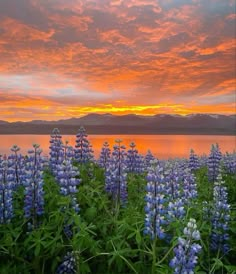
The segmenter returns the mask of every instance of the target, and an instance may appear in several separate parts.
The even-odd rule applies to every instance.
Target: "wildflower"
[[[25,172],[25,179],[22,185],[25,187],[24,196],[25,194],[24,205],[24,213],[26,218],[31,218],[32,223],[29,223],[34,227],[38,225],[38,217],[44,214],[44,201],[43,178],[43,159],[41,155],[42,151],[39,145],[33,144],[33,149],[28,151],[28,156],[26,161]]]
[[[109,147],[109,143],[107,142],[106,141],[103,145],[100,155],[98,162],[99,166],[105,169],[106,172],[107,169],[109,160],[110,160],[111,155],[111,151]]]
[[[74,252],[67,252],[67,253],[64,257],[61,264],[58,267],[56,271],[57,274],[72,274],[76,273],[76,259],[73,253]]]
[[[174,252],[175,256],[174,257],[170,262],[170,267],[174,270],[173,274],[192,274],[194,273],[194,269],[197,263],[198,257],[196,256],[200,253],[201,249],[201,246],[194,242],[200,240],[200,234],[198,230],[197,229],[196,220],[194,219],[190,219],[186,227],[185,227],[183,232],[184,236],[178,238],[178,245],[174,248]]]
[[[109,161],[109,162],[105,175],[105,189],[112,197],[114,201],[118,204],[121,202],[124,206],[127,200],[127,188],[126,157],[125,146],[121,145],[122,140],[116,140],[117,145],[114,145],[113,149],[112,156]]]
[[[229,232],[228,234],[229,229],[230,213],[230,206],[227,201],[227,189],[224,185],[224,181],[222,181],[222,177],[220,173],[217,178],[217,180],[214,184],[213,195],[213,202],[212,215],[211,213],[212,219],[212,225],[211,244],[211,248],[214,250],[219,250],[223,252],[224,254],[228,252],[229,250],[229,246],[228,242],[229,238]]]
[[[199,160],[196,154],[195,154],[193,149],[191,149],[190,153],[188,166],[189,168],[192,172],[198,169],[199,169],[200,166],[199,161]]]
[[[219,148],[218,144],[214,145],[212,145],[211,151],[209,156],[208,159],[207,166],[208,164],[208,177],[210,182],[215,182],[217,177],[219,173],[220,166],[220,162],[222,157],[222,155]]]
[[[65,160],[62,164],[57,167],[58,172],[56,176],[56,177],[60,186],[60,193],[65,196],[70,196],[71,198],[71,205],[77,213],[79,210],[79,206],[75,196],[78,191],[77,187],[80,183],[81,180],[76,177],[80,174],[77,168],[73,166],[71,161],[69,160]]]
[[[139,155],[138,150],[135,148],[136,146],[134,142],[131,142],[130,144],[130,148],[127,153],[127,161],[126,159],[127,167],[127,171],[133,173],[139,174],[144,172],[144,161],[141,155]]]
[[[75,155],[74,155],[77,162],[80,163],[87,163],[93,159],[93,152],[92,147],[88,139],[86,138],[88,137],[85,131],[84,127],[81,126],[76,136]]]
[[[13,216],[13,191],[15,187],[15,183],[13,173],[14,175],[14,170],[15,169],[10,166],[9,165],[7,157],[2,157],[0,154],[0,224],[4,224],[10,222]]]
[[[145,197],[146,204],[145,209],[145,228],[144,233],[148,235],[153,239],[156,237],[162,239],[166,237],[164,226],[166,223],[166,205],[165,207],[166,197],[165,180],[163,174],[163,169],[159,166],[153,166],[151,169],[150,167],[147,176],[147,184],[146,189],[147,193]]]

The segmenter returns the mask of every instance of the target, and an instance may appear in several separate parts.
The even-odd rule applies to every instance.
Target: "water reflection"
[[[231,152],[236,149],[236,136],[229,136],[187,135],[124,135],[120,136],[114,135],[90,135],[89,139],[93,147],[96,157],[98,157],[102,146],[105,141],[109,142],[111,149],[118,137],[123,140],[123,144],[128,147],[131,141],[135,142],[140,153],[145,154],[149,148],[155,156],[161,159],[164,159],[178,157],[188,157],[190,149],[193,148],[197,154],[208,154],[212,143],[218,143],[222,152],[230,151]],[[0,154],[9,154],[12,145],[17,144],[21,149],[21,151],[24,155],[30,147],[31,148],[33,143],[38,143],[43,150],[43,154],[48,154],[49,150],[49,145],[50,135],[0,135]],[[73,147],[75,143],[75,136],[71,135],[63,135],[63,141],[68,140]]]

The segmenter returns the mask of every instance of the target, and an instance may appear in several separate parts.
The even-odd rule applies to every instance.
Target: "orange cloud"
[[[11,120],[18,119],[25,120],[42,117],[46,119],[82,115],[90,112],[136,113],[148,115],[163,112],[185,114],[193,112],[213,112],[229,114],[234,112],[235,76],[235,15],[231,13],[236,4],[232,1],[209,1],[192,0],[168,1],[164,0],[100,1],[53,1],[49,2],[10,0],[10,2],[0,2],[0,107],[1,119]]]

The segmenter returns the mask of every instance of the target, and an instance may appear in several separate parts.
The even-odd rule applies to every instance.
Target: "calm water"
[[[155,156],[161,159],[164,159],[178,157],[188,157],[190,149],[193,148],[196,153],[200,155],[209,153],[212,143],[218,143],[222,152],[233,152],[236,148],[236,136],[227,136],[187,135],[123,135],[118,138],[123,139],[123,143],[127,148],[131,140],[135,142],[140,153],[145,154],[149,148]],[[10,154],[10,149],[13,144],[17,144],[21,149],[21,151],[24,155],[34,142],[40,144],[44,155],[48,154],[49,150],[49,142],[50,136],[46,135],[0,135],[0,154]],[[114,145],[115,141],[118,137],[113,135],[90,135],[89,139],[93,147],[96,157],[99,155],[101,147],[105,141],[109,142],[111,148]],[[73,147],[75,143],[75,135],[64,135],[62,140],[68,140]]]

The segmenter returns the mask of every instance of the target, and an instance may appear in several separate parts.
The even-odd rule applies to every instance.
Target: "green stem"
[[[153,239],[152,248],[152,260],[153,258],[152,263],[152,272],[150,273],[155,274],[156,272],[156,246],[157,238],[155,237],[154,241]]]

